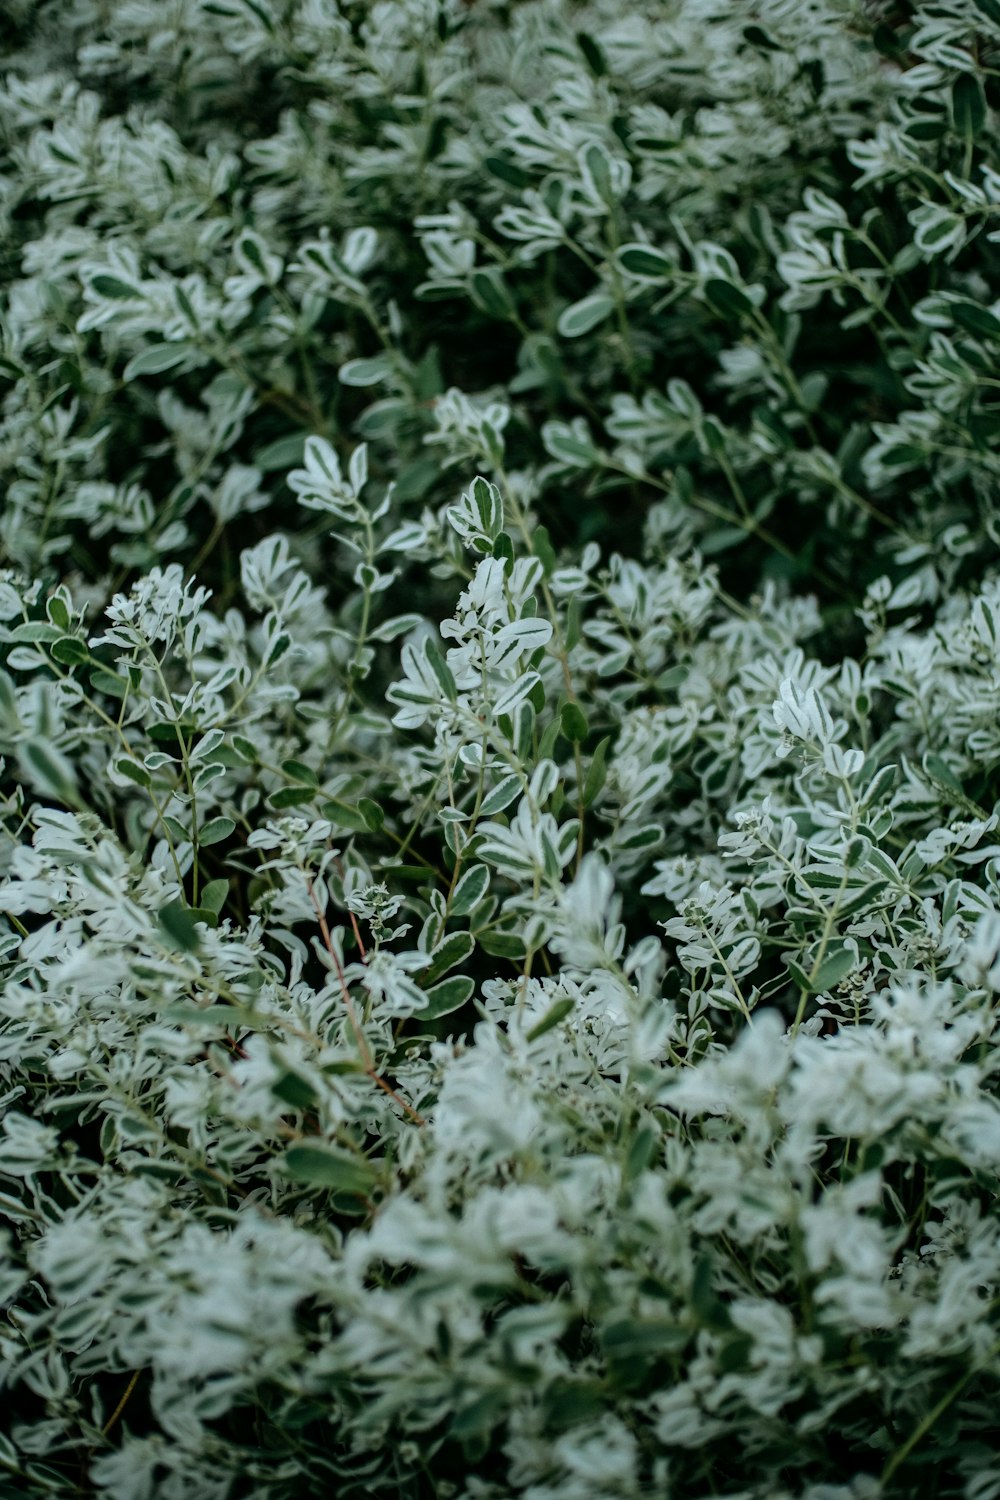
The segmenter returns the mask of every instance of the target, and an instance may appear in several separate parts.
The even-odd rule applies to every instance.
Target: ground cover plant
[[[0,23],[0,552],[0,949],[1,1493],[12,1500],[93,1495],[123,1500],[505,1499],[1000,1497],[1000,1101],[1000,598],[999,3],[995,0],[522,0],[7,0]]]

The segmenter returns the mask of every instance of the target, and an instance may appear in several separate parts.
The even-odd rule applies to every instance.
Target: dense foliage
[[[2,1495],[156,1500],[507,1500],[1000,1498],[1000,1097],[1000,485],[1000,0],[49,0],[6,0],[0,109],[0,550],[0,955]]]

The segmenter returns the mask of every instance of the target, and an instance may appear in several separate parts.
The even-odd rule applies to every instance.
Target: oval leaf
[[[463,874],[456,887],[450,906],[452,916],[465,916],[475,909],[487,892],[490,880],[489,870],[483,865],[474,865]]]
[[[647,245],[639,243],[624,245],[618,253],[617,259],[620,268],[633,278],[654,283],[662,283],[667,281],[673,276],[675,268],[673,262],[666,254]]]
[[[485,798],[480,809],[481,816],[485,818],[491,817],[508,807],[516,798],[522,790],[523,780],[521,776],[515,773],[511,773],[503,778],[492,791]]]
[[[753,312],[753,305],[743,291],[732,283],[718,278],[713,278],[706,282],[704,290],[706,301],[715,313],[728,321],[737,321]]]
[[[381,354],[370,358],[361,358],[350,360],[340,367],[338,374],[341,384],[353,387],[368,387],[377,385],[393,374],[393,362],[388,354]]]
[[[453,1012],[459,1009],[468,1002],[475,988],[474,979],[463,975],[446,979],[432,987],[427,993],[427,1004],[418,1013],[420,1021],[435,1019]]]
[[[293,1180],[310,1185],[361,1196],[367,1196],[377,1180],[377,1172],[370,1162],[319,1142],[313,1143],[302,1142],[289,1147],[281,1161],[282,1171]]]
[[[194,914],[179,901],[173,901],[162,908],[158,914],[160,926],[172,945],[184,952],[196,952],[200,944]]]
[[[564,338],[575,338],[585,334],[607,319],[614,307],[613,299],[604,291],[597,291],[566,308],[558,320],[558,331]]]
[[[209,821],[198,832],[198,844],[203,847],[216,843],[228,837],[235,829],[235,821],[222,815]]]
[[[429,988],[450,969],[465,961],[475,949],[475,942],[469,932],[458,932],[449,935],[430,956],[430,961],[426,967],[417,974],[416,979],[422,988]]]
[[[141,376],[159,374],[178,367],[188,361],[194,348],[187,340],[171,343],[161,343],[148,346],[128,362],[123,373],[123,379],[128,382]]]
[[[567,996],[556,1000],[543,1015],[526,1034],[526,1040],[530,1042],[535,1040],[554,1028],[571,1013],[576,1003],[573,998]]]

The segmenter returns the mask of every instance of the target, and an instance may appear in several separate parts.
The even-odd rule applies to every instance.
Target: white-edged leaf
[[[236,826],[233,820],[225,816],[219,816],[205,823],[198,832],[198,844],[203,847],[220,841],[230,836]]]
[[[656,284],[661,284],[671,279],[675,273],[676,267],[673,261],[663,252],[643,243],[636,242],[622,246],[617,255],[617,261],[622,270],[634,279]]]
[[[524,785],[523,778],[514,772],[503,778],[491,792],[485,797],[480,809],[480,815],[485,818],[489,818],[508,807],[522,792]]]
[[[560,316],[557,325],[558,331],[563,337],[572,338],[582,336],[596,327],[607,319],[614,309],[614,301],[605,291],[596,291],[566,308]]]
[[[385,353],[368,358],[357,358],[348,361],[338,369],[338,376],[342,385],[362,388],[377,385],[393,374],[394,366],[391,356]]]
[[[490,878],[488,869],[482,865],[474,865],[464,872],[457,885],[450,905],[450,911],[453,916],[466,916],[481,902],[488,889]]]
[[[148,346],[130,359],[123,373],[123,379],[127,382],[142,376],[159,374],[186,364],[190,367],[193,358],[195,363],[202,363],[202,357],[196,347],[188,341],[168,342]]]

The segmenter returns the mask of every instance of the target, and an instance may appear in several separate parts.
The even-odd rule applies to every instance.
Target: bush
[[[45,0],[7,3],[0,112],[3,281],[0,749],[6,758],[0,869],[3,1358],[9,1415],[0,1443],[4,1495],[223,1500],[740,1498],[999,1497],[1000,1239],[997,1220],[1000,945],[1000,415],[998,270],[1000,5],[996,0],[634,0]]]

